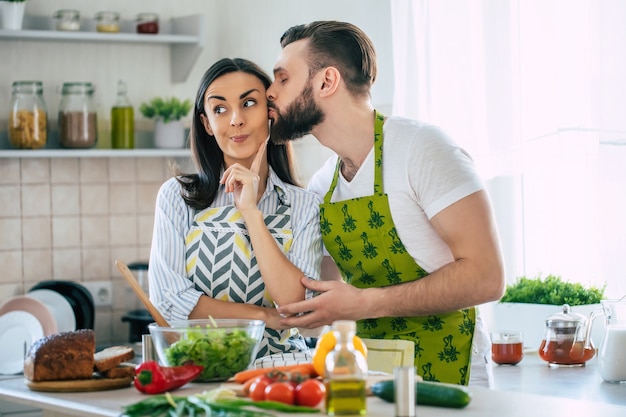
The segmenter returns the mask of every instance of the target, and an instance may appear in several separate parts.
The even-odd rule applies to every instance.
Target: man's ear
[[[205,114],[200,114],[200,116],[202,123],[204,126],[205,130],[209,135],[214,136],[213,131],[208,120],[208,119]]]
[[[339,71],[334,67],[326,67],[321,73],[322,78],[322,82],[320,90],[320,97],[330,96],[336,92],[339,86],[341,79],[341,75]]]

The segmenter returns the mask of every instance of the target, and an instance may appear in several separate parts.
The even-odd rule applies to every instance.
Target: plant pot
[[[158,148],[183,148],[185,144],[184,126],[181,120],[164,123],[161,119],[155,122],[154,139],[154,146]]]
[[[0,0],[0,29],[11,30],[21,30],[24,16],[25,6],[25,2],[12,2],[4,1]]]

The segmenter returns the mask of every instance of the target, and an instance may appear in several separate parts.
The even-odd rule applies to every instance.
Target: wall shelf
[[[190,149],[162,149],[146,148],[144,149],[50,149],[28,150],[19,150],[15,149],[9,150],[0,150],[0,158],[97,158],[120,157],[190,157]]]
[[[55,30],[55,23],[52,17],[25,15],[22,30],[0,30],[0,41],[44,41],[75,42],[145,44],[170,46],[170,66],[172,82],[184,82],[190,73],[204,46],[204,22],[201,15],[193,15],[181,17],[177,17],[159,22],[159,34],[136,34],[134,20],[120,20],[120,33],[105,33],[97,32],[94,19],[81,19],[81,29],[77,31],[61,31]]]

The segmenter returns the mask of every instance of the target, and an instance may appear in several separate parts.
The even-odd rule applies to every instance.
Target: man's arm
[[[408,316],[440,313],[474,306],[501,298],[503,294],[505,286],[503,261],[497,233],[489,201],[485,191],[478,191],[462,199],[443,210],[431,219],[431,223],[444,242],[449,246],[455,260],[435,271],[423,279],[409,283],[379,289],[382,294],[372,294],[371,299],[376,301],[377,307],[369,313],[378,316]]]
[[[303,280],[304,286],[322,293],[313,299],[282,306],[278,312],[288,315],[310,312],[302,316],[285,318],[281,323],[301,327],[316,327],[340,319],[360,320],[366,318],[427,315],[462,309],[498,299],[503,295],[504,287],[503,262],[495,225],[489,201],[485,191],[479,191],[462,199],[438,213],[431,221],[436,231],[450,248],[455,260],[422,279],[397,285],[379,288],[358,289],[341,281],[319,282]]]

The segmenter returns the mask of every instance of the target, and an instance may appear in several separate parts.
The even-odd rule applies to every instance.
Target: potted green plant
[[[181,119],[187,115],[192,108],[192,104],[190,100],[181,100],[175,97],[167,98],[155,97],[150,101],[141,104],[139,110],[144,117],[155,120],[154,137],[154,146],[160,148],[181,148],[185,146],[184,127]]]
[[[18,30],[22,29],[25,7],[25,0],[0,0],[0,29],[14,30]]]
[[[524,347],[538,348],[543,338],[546,318],[560,311],[565,303],[571,306],[571,312],[582,314],[589,317],[593,310],[600,308],[600,302],[604,297],[604,287],[588,286],[578,283],[563,280],[561,276],[550,274],[543,278],[540,274],[533,277],[520,276],[514,283],[507,285],[504,295],[499,302],[493,304],[493,323],[491,328],[503,330],[509,329],[523,331]],[[601,341],[601,326],[594,326],[592,340]]]

